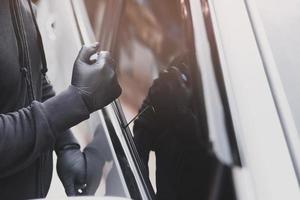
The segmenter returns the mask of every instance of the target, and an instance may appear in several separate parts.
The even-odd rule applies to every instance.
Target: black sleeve
[[[29,107],[21,109],[15,112],[0,115],[0,156],[1,160],[0,165],[0,178],[8,176],[30,165],[43,152],[53,148],[55,140],[59,134],[89,117],[89,113],[81,97],[78,93],[76,89],[71,86],[63,92],[42,103],[34,101]]]
[[[56,152],[56,153],[60,150],[65,148],[67,145],[69,149],[71,147],[74,148],[80,148],[80,146],[78,142],[72,133],[72,132],[70,129],[59,135],[55,142],[55,144],[54,148]],[[43,76],[42,83],[42,102],[43,102],[55,96],[55,92],[52,85],[48,79],[47,77]]]
[[[144,127],[143,126],[141,121],[137,121],[134,126],[133,133],[134,131],[134,141],[140,156],[148,172],[148,168],[149,154],[151,150],[151,144],[149,144],[149,138],[150,134],[148,130]]]
[[[48,79],[48,77],[46,76],[42,76],[42,102],[44,102],[49,99],[55,96],[55,92],[52,85]]]
[[[184,151],[188,149],[193,149],[198,150],[203,148],[203,142],[201,138],[198,119],[192,112],[188,110],[177,113],[173,113],[170,115],[175,115],[170,119],[165,119],[158,115],[157,112],[153,112],[151,109],[147,109],[135,122],[133,130],[134,136],[134,140],[138,151],[144,163],[146,168],[148,169],[148,165],[149,155],[150,151],[155,151],[156,153],[158,149],[162,149],[161,146],[167,147],[172,151],[176,152],[179,151]],[[171,150],[171,143],[176,145],[176,150]],[[149,103],[144,103],[141,110]]]
[[[155,120],[155,115],[152,111],[151,109],[147,109],[143,114],[139,116],[139,118],[135,121],[133,129],[134,139],[134,141],[140,156],[148,172],[148,167],[149,155],[150,151],[155,149],[155,141],[157,137],[157,134],[159,134],[159,130],[157,128],[157,123]],[[149,104],[145,101],[142,106],[140,110],[140,112]]]

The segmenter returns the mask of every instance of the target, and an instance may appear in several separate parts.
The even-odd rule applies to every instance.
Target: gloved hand
[[[152,86],[149,91],[147,99],[153,107],[155,112],[160,117],[166,120],[172,119],[178,115],[187,111],[190,105],[192,96],[192,90],[189,83],[189,77],[185,74],[184,74],[175,67],[171,67],[171,68],[164,72],[160,73],[159,78],[155,80]]]
[[[167,138],[165,132],[175,132],[174,130],[170,131],[170,129],[177,129],[178,126],[186,126],[182,123],[185,119],[189,119],[194,116],[191,111],[190,107],[192,96],[192,92],[189,74],[184,74],[175,67],[171,67],[170,69],[161,73],[158,78],[154,82],[148,93],[147,97],[144,101],[140,111],[140,116],[135,122],[133,130],[135,141],[146,164],[148,160],[148,151],[144,152],[145,149],[152,150],[158,145],[163,143],[160,141],[169,141],[163,137]]]
[[[58,145],[58,149],[56,150],[57,156],[57,172],[60,179],[64,186],[67,196],[88,195],[94,195],[97,190],[101,180],[102,176],[102,171],[106,160],[110,160],[111,155],[107,155],[109,147],[108,147],[106,142],[103,139],[103,134],[101,134],[101,129],[98,127],[95,132],[92,142],[87,145],[81,153],[80,146],[72,141],[69,136],[61,139],[62,145]],[[69,144],[64,145],[63,139],[68,139]]]
[[[98,42],[96,44],[89,46],[83,46],[75,62],[73,70],[72,81],[73,86],[78,89],[79,93],[82,97],[89,111],[89,112],[93,112],[104,107],[110,103],[118,97],[121,93],[121,88],[117,80],[115,72],[115,65],[113,61],[110,56],[109,52],[100,52],[97,61],[90,61],[91,56],[97,53],[99,46]]]
[[[87,169],[85,157],[84,155],[77,146],[67,145],[67,146],[60,150],[57,154],[57,172],[60,179],[63,184],[65,191],[68,196],[73,196],[80,195],[79,191],[86,187],[86,179]],[[84,194],[84,191],[82,191],[82,194]]]

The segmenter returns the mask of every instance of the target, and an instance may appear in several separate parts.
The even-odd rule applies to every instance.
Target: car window
[[[136,0],[116,1],[122,4],[121,15],[118,22],[111,20],[115,13],[110,13],[109,17],[104,13],[108,11],[100,7],[109,7],[108,1],[86,0],[87,9],[93,30],[97,40],[101,40],[106,29],[117,32],[111,40],[111,46],[106,48],[111,49],[118,64],[117,73],[123,92],[116,107],[119,112],[120,118],[125,117],[120,122],[124,132],[129,133],[136,149],[150,179],[158,197],[162,198],[174,199],[183,196],[187,199],[207,199],[211,191],[234,199],[233,186],[230,167],[225,162],[232,164],[234,160],[228,137],[228,120],[223,120],[228,117],[225,112],[224,94],[220,94],[222,80],[218,82],[215,76],[219,73],[213,67],[218,64],[211,60],[216,59],[217,55],[203,54],[208,57],[204,59],[195,51],[194,28],[191,13],[190,1],[180,0],[161,0],[142,1]],[[209,187],[217,182],[216,177],[220,178],[220,189]],[[207,64],[206,68],[200,65],[199,60],[210,60]],[[223,177],[218,177],[218,169],[222,169]],[[205,25],[200,28],[205,32],[214,30],[206,30]],[[208,103],[204,101],[210,101],[210,107],[207,111]],[[206,119],[208,112],[210,113],[210,120]],[[203,48],[203,52],[211,50]],[[206,70],[206,74],[202,74],[202,70]],[[213,92],[207,93],[211,88]]]

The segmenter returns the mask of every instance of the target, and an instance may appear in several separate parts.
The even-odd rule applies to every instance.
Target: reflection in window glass
[[[189,1],[185,0],[124,0],[124,5],[118,28],[114,50],[115,57],[118,62],[118,75],[123,91],[120,101],[128,122],[139,113],[138,117],[130,126],[140,157],[148,170],[156,166],[156,182],[157,199],[209,199],[212,195],[218,199],[235,199],[233,189],[230,168],[221,163],[213,152],[209,141],[204,108],[199,69],[196,62],[194,46],[193,31],[190,14]],[[102,14],[95,14],[96,6],[88,6],[89,16],[97,39],[101,40],[103,29],[117,30],[109,26],[116,23],[107,18],[108,22],[99,20],[100,18],[105,19]],[[151,159],[150,152],[155,152],[156,163]],[[106,1],[97,1],[99,5],[104,5]],[[116,0],[110,2],[122,2]],[[102,24],[99,28],[98,22]],[[150,171],[150,175],[155,173]]]
[[[257,4],[266,33],[271,46],[272,50],[281,78],[291,109],[299,133],[300,131],[300,83],[300,58],[299,54],[300,50],[300,14],[299,10],[300,6],[300,2],[297,0],[279,1],[281,0],[257,0],[256,4]]]
[[[127,114],[132,113],[128,118],[129,119],[136,114],[146,96],[154,78],[157,78],[159,71],[166,69],[175,58],[184,55],[188,50],[186,32],[184,28],[185,22],[182,16],[182,8],[179,1],[175,1],[171,3],[168,1],[131,1],[126,1],[126,5],[119,30],[118,41],[119,58],[120,64],[119,63],[120,80],[124,90],[121,101]],[[168,12],[166,12],[165,8],[168,8]]]

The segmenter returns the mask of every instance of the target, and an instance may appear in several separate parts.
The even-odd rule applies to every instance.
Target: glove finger
[[[187,91],[191,89],[191,88],[188,77],[177,68],[175,67],[171,67],[169,71],[170,71],[171,80],[169,81],[173,88],[177,88],[177,90],[182,91]]]
[[[149,94],[150,92],[150,95],[156,94],[160,89],[161,88],[163,87],[163,84],[161,80],[157,79],[158,80],[155,80],[151,88],[150,89]]]
[[[174,71],[175,72],[171,71],[168,70],[161,74],[160,78],[155,81],[153,86],[153,90],[152,93],[155,94],[161,95],[166,97],[172,94],[173,90],[179,89],[181,87],[181,83],[182,81],[180,76],[181,76],[180,72]]]
[[[164,70],[159,73],[159,78],[156,80],[161,81],[166,81],[167,80],[169,75],[167,74],[169,74],[168,70]]]
[[[176,67],[172,66],[168,71],[169,71],[170,76],[172,80],[175,80],[179,82],[177,83],[186,83],[188,81],[188,77],[183,73]]]
[[[103,61],[108,65],[105,65],[113,69],[114,71],[115,69],[116,64],[115,62],[111,55],[112,54],[108,51],[101,51],[98,56],[97,61],[97,63],[102,63]]]
[[[66,196],[76,196],[76,191],[74,183],[68,183],[68,185],[64,185],[66,194],[68,195]]]
[[[176,87],[181,87],[183,82],[182,75],[178,69],[174,67],[167,69],[161,72],[160,71],[159,78],[155,80],[153,85],[154,87],[158,87],[162,88],[163,91],[166,92],[169,90],[170,86],[170,85]]]
[[[191,71],[187,64],[183,62],[182,62],[180,67],[179,69],[181,72],[182,73],[187,77],[187,84],[190,85],[191,85],[191,80],[192,78]]]
[[[154,80],[154,81],[151,88],[154,90],[156,90],[161,89],[159,90],[164,90],[165,86],[168,81],[167,77],[167,73],[165,72],[163,73],[162,73],[160,77]]]
[[[83,62],[89,64],[90,62],[90,58],[93,54],[97,53],[97,51],[100,45],[98,44],[100,43],[94,43],[96,44],[88,45],[84,45],[81,49],[79,53],[78,58],[79,59]]]
[[[112,60],[112,59],[111,55],[109,51],[100,51],[99,56],[98,54],[98,59],[96,60],[100,61],[101,59],[108,60]]]
[[[100,66],[101,66],[100,69],[105,75],[105,76],[111,78],[111,79],[115,76],[116,72],[115,74],[116,65],[114,61],[111,56],[110,52],[106,51],[101,51],[98,56],[97,63],[96,61],[95,65]]]
[[[156,84],[151,87],[149,91],[149,98],[150,102],[154,103],[156,102],[155,99],[159,97],[160,97],[164,90],[164,88],[162,87],[164,87],[161,83],[157,82],[156,83]]]
[[[76,195],[76,196],[80,196],[87,195],[87,184],[82,184],[80,185],[75,185]]]
[[[81,167],[80,173],[78,173],[75,179],[74,183],[74,187],[76,195],[76,196],[80,195],[84,195],[86,194],[87,178],[87,165],[85,156],[86,155],[82,152],[81,151],[79,156],[83,159],[80,160],[84,163],[83,164]]]
[[[115,74],[112,80],[112,90],[114,91],[114,95],[115,97],[113,98],[118,98],[122,93],[122,89],[119,83],[116,75]]]

